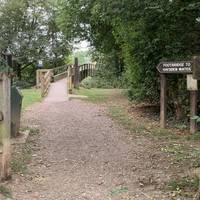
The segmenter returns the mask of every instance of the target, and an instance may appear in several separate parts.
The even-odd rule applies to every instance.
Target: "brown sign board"
[[[193,63],[192,61],[177,61],[175,62],[162,62],[157,66],[157,70],[161,73],[166,74],[190,74],[192,73],[192,69]]]

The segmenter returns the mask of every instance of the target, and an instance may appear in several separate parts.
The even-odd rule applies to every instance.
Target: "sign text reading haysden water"
[[[179,62],[161,62],[157,67],[157,68],[160,73],[174,73],[191,74],[192,72],[192,63],[193,65],[192,61],[181,61]]]

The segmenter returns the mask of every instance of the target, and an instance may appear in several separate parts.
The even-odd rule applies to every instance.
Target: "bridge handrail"
[[[84,63],[86,64],[78,65],[79,64],[72,65],[64,65],[56,68],[50,69],[45,69],[37,70],[37,87],[40,88],[41,88],[41,93],[42,97],[45,97],[48,93],[51,81],[57,81],[66,77],[67,77],[68,87],[68,91],[72,93],[72,89],[79,86],[80,82],[84,79],[89,76],[94,76],[95,70],[95,66],[97,66],[93,63]]]
[[[66,71],[67,71],[67,70],[70,65],[65,65],[55,68],[52,69],[54,73],[54,75],[59,75],[57,74],[62,73]]]
[[[48,70],[44,75],[44,76],[41,77],[41,96],[44,97],[47,95],[50,87],[52,75],[52,70]]]

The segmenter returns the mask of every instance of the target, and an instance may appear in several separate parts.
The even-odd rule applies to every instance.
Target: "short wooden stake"
[[[166,119],[167,103],[167,97],[166,90],[167,92],[166,86],[167,88],[166,79],[166,75],[164,74],[160,74],[161,82],[161,86],[160,101],[160,124],[161,128],[166,128]]]
[[[196,132],[197,132],[197,124],[196,120],[192,119],[193,117],[197,115],[197,95],[198,95],[197,91],[190,91],[190,133],[193,134]]]

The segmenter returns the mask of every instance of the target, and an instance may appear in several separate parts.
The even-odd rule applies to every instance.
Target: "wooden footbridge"
[[[74,65],[66,65],[52,69],[43,69],[37,70],[37,82],[36,84],[37,88],[41,88],[41,95],[42,97],[46,97],[48,95],[50,87],[52,82],[56,82],[63,79],[66,79],[66,90],[67,94],[73,93],[72,92],[73,88],[78,88],[82,80],[89,76],[93,77],[95,70],[95,64],[90,63],[81,65],[78,64],[78,60],[76,57]]]

